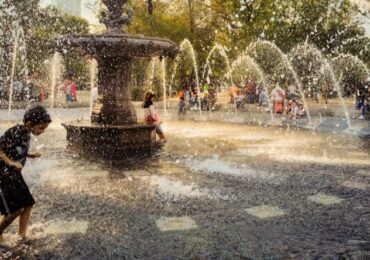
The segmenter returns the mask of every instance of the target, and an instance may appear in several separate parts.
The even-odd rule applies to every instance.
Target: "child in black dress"
[[[27,224],[31,214],[31,210],[35,202],[31,194],[27,185],[22,177],[21,170],[25,165],[27,157],[32,158],[36,158],[41,156],[39,152],[31,153],[28,152],[30,143],[31,133],[36,136],[42,134],[51,122],[50,116],[44,107],[40,106],[36,106],[25,113],[22,125],[17,125],[7,130],[0,138],[0,209],[1,215],[5,215],[0,223],[0,242],[3,242],[3,232],[19,215],[19,229],[18,234],[22,239],[26,239],[26,232]]]

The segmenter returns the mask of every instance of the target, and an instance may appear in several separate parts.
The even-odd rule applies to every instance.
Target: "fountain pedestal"
[[[102,86],[99,90],[99,97],[93,110],[91,119],[93,123],[117,125],[122,124],[135,124],[137,121],[136,112],[131,103],[131,59],[126,57],[97,57],[98,67],[98,86]]]

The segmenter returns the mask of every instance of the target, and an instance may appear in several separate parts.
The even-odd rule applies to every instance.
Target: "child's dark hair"
[[[49,114],[45,108],[39,105],[27,110],[24,115],[23,122],[25,123],[30,122],[32,126],[34,126],[40,124],[48,123],[52,122],[51,118]]]
[[[153,91],[147,91],[144,97],[144,99],[142,105],[143,108],[147,108],[151,106],[153,103],[154,102],[150,99],[156,96],[155,95]]]

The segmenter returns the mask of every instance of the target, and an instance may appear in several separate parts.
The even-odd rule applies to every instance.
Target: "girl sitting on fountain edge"
[[[156,132],[160,138],[162,142],[166,142],[166,138],[164,134],[163,130],[161,126],[161,122],[158,115],[155,111],[154,106],[154,101],[155,95],[153,91],[150,90],[146,92],[142,106],[144,109],[145,120],[147,124],[151,124],[156,126]]]

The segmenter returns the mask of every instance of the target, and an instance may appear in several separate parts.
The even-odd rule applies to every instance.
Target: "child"
[[[236,105],[236,109],[243,109],[244,107],[244,97],[241,91],[242,90],[238,90],[236,95],[235,98]]]
[[[280,114],[284,112],[284,105],[285,91],[278,86],[272,91],[273,103],[273,112],[276,113],[280,113]]]
[[[28,152],[30,143],[31,133],[36,136],[42,134],[51,122],[50,116],[44,107],[40,106],[36,106],[25,113],[22,125],[17,125],[7,130],[0,138],[0,213],[5,216],[0,223],[0,242],[5,241],[2,236],[5,229],[19,216],[19,229],[18,234],[22,239],[26,239],[26,230],[28,221],[30,217],[32,208],[35,203],[27,185],[22,177],[21,170],[25,165],[27,157],[32,158],[36,158],[41,156],[39,152],[31,153]]]
[[[186,107],[186,104],[184,96],[181,96],[180,94],[179,108],[178,113],[181,114],[185,114],[186,110],[185,111]]]
[[[155,95],[153,91],[150,90],[145,94],[144,99],[142,106],[144,109],[145,120],[147,124],[155,125],[156,127],[156,132],[160,138],[162,142],[166,142],[166,138],[162,129],[158,114],[155,112],[154,107],[154,101]]]
[[[366,93],[364,95],[363,104],[361,110],[361,114],[359,118],[360,120],[364,120],[366,118],[366,114],[370,111],[370,87],[366,86],[365,87]]]
[[[287,110],[289,118],[290,119],[296,120],[297,118],[298,113],[298,109],[299,109],[297,104],[296,101],[290,100],[288,103],[289,107]],[[289,104],[289,102],[290,102],[292,103]]]
[[[302,102],[297,102],[297,116],[301,118],[305,116],[306,114],[304,106]]]

